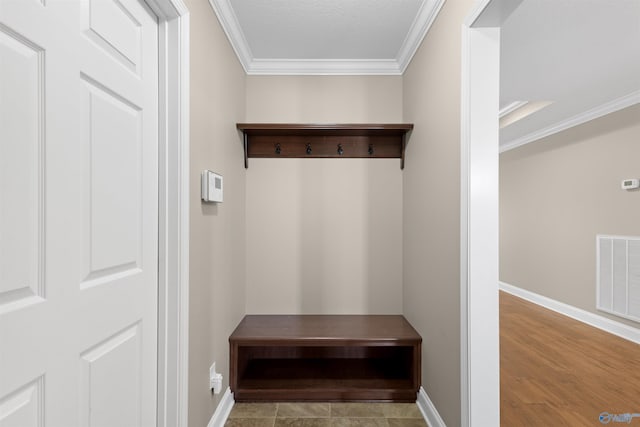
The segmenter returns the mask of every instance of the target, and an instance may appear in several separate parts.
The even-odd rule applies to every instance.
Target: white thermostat
[[[204,170],[201,175],[201,199],[206,202],[223,202],[223,177],[209,170]]]
[[[626,179],[621,182],[621,188],[627,190],[636,189],[640,187],[640,179],[634,178],[636,179]]]

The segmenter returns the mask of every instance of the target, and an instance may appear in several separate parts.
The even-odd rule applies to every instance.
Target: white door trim
[[[486,22],[486,12],[492,2],[494,6],[502,0],[482,0],[474,9],[462,26],[461,137],[461,294],[461,426],[496,426],[500,424],[498,280],[498,181],[499,135],[498,131],[500,28],[485,22],[477,23],[479,18]]]
[[[188,352],[189,284],[189,84],[189,12],[183,0],[146,0],[158,17],[159,35],[159,183],[159,216],[158,361],[158,388],[157,427],[188,427]]]
[[[462,427],[500,425],[499,306],[498,278],[499,196],[499,128],[498,121],[500,78],[500,29],[503,23],[524,0],[479,0],[462,26],[461,157],[461,402]]]

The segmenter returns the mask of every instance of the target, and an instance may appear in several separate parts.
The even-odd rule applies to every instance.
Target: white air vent
[[[640,237],[632,237],[597,235],[597,309],[638,322],[640,322]]]

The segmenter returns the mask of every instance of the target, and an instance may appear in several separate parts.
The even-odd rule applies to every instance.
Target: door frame
[[[523,0],[480,0],[462,24],[461,114],[461,284],[461,426],[500,426],[500,363],[499,340],[499,126],[498,118],[500,79],[500,25]]]
[[[189,276],[189,165],[190,161],[189,136],[189,76],[190,72],[189,55],[189,12],[183,0],[144,0],[158,17],[159,103],[158,222],[158,314],[157,427],[188,427],[188,378]]]
[[[503,23],[524,0],[479,0],[465,20],[462,26],[461,113],[461,326],[461,412],[462,426],[500,426],[500,362],[499,339],[499,121],[498,117],[500,84],[500,30]]]

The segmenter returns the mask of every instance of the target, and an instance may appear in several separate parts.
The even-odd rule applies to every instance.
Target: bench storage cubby
[[[236,401],[377,401],[414,402],[420,385],[421,337],[403,316],[393,315],[247,315],[230,337],[230,385]]]

